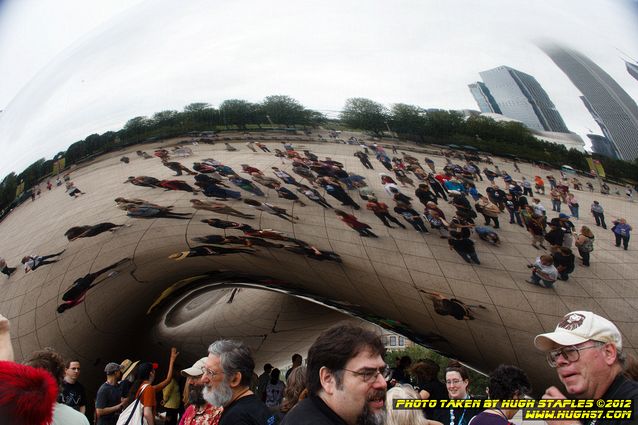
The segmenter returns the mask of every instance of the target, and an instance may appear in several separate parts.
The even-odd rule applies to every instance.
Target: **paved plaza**
[[[193,185],[193,176],[177,177],[155,157],[145,160],[134,153],[140,149],[152,154],[154,148],[174,146],[175,140],[109,154],[71,171],[71,180],[86,194],[73,199],[60,186],[20,205],[0,225],[0,253],[10,266],[18,266],[23,255],[46,255],[65,250],[60,261],[25,274],[20,268],[10,279],[0,278],[0,312],[11,319],[17,360],[41,347],[53,346],[65,355],[75,355],[88,365],[109,359],[167,351],[172,343],[191,358],[201,357],[211,340],[220,336],[246,339],[257,352],[257,364],[266,361],[286,363],[291,352],[304,352],[321,329],[346,317],[344,311],[367,318],[487,372],[500,363],[515,364],[527,371],[537,387],[557,380],[542,355],[533,348],[534,335],[552,330],[563,314],[573,310],[589,310],[611,319],[621,330],[625,347],[634,354],[638,345],[638,290],[638,258],[633,240],[627,252],[614,246],[612,232],[596,227],[588,207],[595,198],[604,206],[607,223],[620,216],[635,226],[638,222],[638,208],[621,196],[575,191],[580,207],[580,220],[573,220],[578,231],[583,224],[593,229],[596,241],[589,268],[577,265],[568,282],[557,281],[553,290],[530,285],[527,265],[543,252],[535,249],[525,229],[508,223],[507,213],[501,214],[501,246],[492,246],[473,236],[482,265],[467,265],[437,233],[421,234],[409,228],[385,228],[354,191],[349,192],[362,209],[343,208],[370,225],[379,238],[363,238],[339,221],[334,212],[307,200],[304,208],[263,187],[266,198],[255,198],[285,208],[300,219],[295,223],[252,209],[241,201],[227,200],[228,205],[247,214],[256,214],[255,220],[230,217],[191,208],[191,199],[209,200],[203,195],[123,184],[128,177],[145,175],[163,179],[181,179]],[[342,257],[343,263],[315,260],[281,249],[254,246],[255,252],[172,260],[168,256],[199,245],[192,238],[213,234],[242,235],[240,231],[212,228],[200,220],[213,217],[250,224],[253,228],[274,229]],[[277,166],[294,176],[290,160],[283,163],[271,153],[249,151],[240,135],[231,142],[239,151],[227,152],[223,143],[191,145],[193,156],[175,159],[191,169],[193,162],[211,157],[240,172],[242,164],[249,164],[273,178],[271,167]],[[362,174],[379,199],[391,206],[395,204],[385,193],[378,174],[387,171],[371,156],[375,170],[365,169],[353,154],[359,146],[307,140],[290,140],[299,152],[307,148],[322,159],[327,156],[344,164],[346,170]],[[130,218],[114,204],[115,197],[138,198],[193,215],[190,220]],[[58,314],[63,295],[75,280],[126,258],[130,259],[97,279],[82,303]],[[439,315],[424,290],[485,308],[472,308],[474,321]],[[118,230],[69,242],[63,235],[69,227],[102,222],[128,225]],[[510,162],[494,157],[495,164],[515,178],[560,174],[521,163],[517,174]],[[423,161],[424,154],[411,145],[399,145],[399,149]],[[554,217],[548,195],[539,195],[550,219]],[[410,187],[402,188],[419,211],[423,210]],[[446,160],[438,155],[428,155],[441,171]],[[441,201],[438,206],[451,218],[455,208]],[[336,308],[328,308],[289,294],[303,295]],[[271,150],[282,147],[277,140],[266,141]],[[476,184],[483,194],[487,180]],[[120,161],[122,154],[130,158],[128,165]],[[334,207],[339,202],[326,196]]]

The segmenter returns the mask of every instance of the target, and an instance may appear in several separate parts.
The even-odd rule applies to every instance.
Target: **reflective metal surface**
[[[568,282],[557,282],[555,291],[529,285],[526,264],[540,253],[530,245],[529,233],[502,217],[501,246],[494,246],[475,238],[481,265],[467,265],[437,233],[419,234],[398,216],[408,229],[385,227],[365,206],[356,189],[347,192],[360,209],[344,206],[319,186],[316,191],[329,203],[367,223],[378,237],[362,237],[339,220],[333,209],[315,203],[275,176],[274,166],[300,181],[289,159],[282,160],[272,153],[248,151],[244,134],[228,134],[230,144],[238,150],[228,152],[223,143],[191,145],[192,155],[171,158],[192,170],[193,163],[213,158],[250,182],[251,176],[243,172],[241,164],[251,165],[299,196],[299,201],[279,197],[275,189],[259,183],[232,182],[222,175],[223,188],[240,193],[241,199],[208,197],[197,184],[201,174],[177,176],[156,157],[146,159],[134,153],[136,149],[151,153],[160,147],[171,151],[182,138],[141,146],[95,159],[71,171],[71,181],[86,194],[73,198],[59,186],[20,206],[0,224],[0,250],[10,266],[18,266],[23,255],[45,255],[64,251],[57,262],[42,265],[26,274],[22,269],[0,281],[0,311],[11,319],[17,359],[41,347],[51,346],[86,363],[84,374],[99,379],[104,362],[135,357],[164,361],[169,345],[178,345],[185,363],[203,355],[208,344],[217,337],[243,338],[256,350],[258,367],[262,361],[285,364],[292,352],[304,352],[320,330],[351,315],[372,322],[485,371],[501,363],[517,364],[528,371],[539,387],[555,380],[554,372],[546,366],[544,356],[532,347],[533,336],[553,328],[566,311],[588,309],[612,319],[623,333],[628,352],[637,347],[635,250],[621,251],[612,245],[612,233],[593,226],[593,220],[584,210],[577,225],[589,224],[597,236],[591,267],[577,267]],[[362,177],[380,200],[394,206],[378,175],[384,168],[372,157],[373,169],[366,169],[353,154],[360,147],[319,141],[316,133],[309,136],[266,135],[265,143],[274,152],[282,140],[292,143],[298,153],[308,149],[322,160],[328,157]],[[636,223],[636,208],[619,197],[603,198],[608,220],[621,215]],[[128,176],[150,176],[159,179],[182,179],[177,190],[131,184]],[[398,150],[422,160],[425,154],[411,145],[400,145]],[[78,231],[65,232],[75,226],[93,226],[103,222],[117,225],[83,229],[85,237],[77,237]],[[583,211],[597,195],[586,192],[577,192]],[[283,209],[260,210],[244,202],[247,198]],[[522,175],[533,176],[539,170],[521,163]],[[501,170],[513,171],[511,163],[495,158]],[[442,201],[439,207],[451,217],[454,207]],[[467,317],[458,317],[451,306],[466,308]],[[428,154],[441,169],[445,158]],[[413,188],[399,188],[414,199]],[[415,208],[423,211],[417,199],[412,200]],[[122,154],[130,158],[128,164],[120,161]],[[487,181],[476,183],[482,191]]]

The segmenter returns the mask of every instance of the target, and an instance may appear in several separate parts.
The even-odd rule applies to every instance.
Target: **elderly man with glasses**
[[[537,348],[546,352],[549,365],[555,368],[559,379],[570,397],[578,399],[631,399],[634,412],[634,420],[620,420],[594,419],[582,422],[588,425],[619,424],[635,424],[638,419],[638,383],[627,379],[623,373],[625,356],[622,350],[622,337],[617,327],[607,319],[588,311],[574,311],[566,315],[558,324],[554,331],[536,336],[534,343]],[[567,397],[557,388],[553,386],[546,390],[543,399],[563,399]],[[570,422],[562,421],[560,425],[566,425]]]
[[[369,330],[349,324],[336,326],[323,332],[312,345],[308,352],[307,375],[307,388],[310,396],[302,401],[284,417],[282,425],[328,425],[332,424],[347,425],[382,423],[385,417],[385,398],[387,386],[385,379],[388,369],[383,359],[385,349],[379,335]]]
[[[277,422],[276,418],[254,394],[250,389],[250,385],[255,365],[250,348],[240,341],[230,340],[218,340],[209,345],[208,354],[201,368],[202,374],[199,382],[203,385],[203,398],[213,406],[223,407],[223,412],[219,421],[219,425],[273,425]]]

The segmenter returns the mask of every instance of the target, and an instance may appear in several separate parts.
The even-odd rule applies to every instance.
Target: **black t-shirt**
[[[86,399],[85,390],[83,386],[78,382],[72,384],[67,382],[63,380],[60,393],[58,396],[58,402],[65,404],[79,411],[80,406],[86,406]]]
[[[276,416],[266,407],[264,403],[258,400],[256,396],[251,394],[247,396],[240,398],[229,405],[225,407],[218,425],[274,425],[278,422]]]
[[[121,395],[122,398],[127,398],[129,394],[132,384],[132,382],[127,379],[126,379],[119,382],[118,385]]]
[[[632,400],[633,415],[633,419],[618,420],[600,419],[595,421],[595,425],[635,425],[638,421],[638,382],[630,380],[620,373],[615,379],[602,397],[603,400],[609,400],[628,399]],[[582,422],[586,425],[592,425],[592,420]]]
[[[101,409],[118,405],[121,401],[121,388],[117,385],[112,385],[106,382],[99,388],[96,396],[95,407]],[[96,425],[116,425],[118,414],[114,412],[110,414],[100,416],[97,420]]]
[[[558,246],[562,245],[564,238],[564,231],[559,228],[555,228],[551,230],[545,235],[545,240],[548,242],[552,245],[558,245]]]
[[[558,252],[552,255],[554,260],[554,266],[558,267],[561,266],[566,268],[564,272],[571,273],[574,269],[575,257],[573,254],[567,255],[563,255]]]
[[[449,239],[448,241],[451,246],[457,251],[469,253],[474,252],[474,242],[470,239]]]
[[[327,406],[322,399],[316,396],[310,396],[297,404],[293,409],[288,412],[281,423],[281,425],[346,425],[346,422]]]
[[[429,381],[421,381],[417,382],[418,389],[427,391],[430,395],[428,399],[431,400],[440,400],[448,398],[448,392],[446,387],[443,383],[436,379]]]

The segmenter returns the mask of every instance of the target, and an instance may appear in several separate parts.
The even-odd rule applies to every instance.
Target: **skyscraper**
[[[629,74],[638,80],[638,64],[636,64],[626,61],[626,68]]]
[[[506,66],[501,66],[490,70],[479,73],[482,78],[489,97],[482,91],[486,98],[492,97],[503,115],[520,121],[530,128],[539,131],[561,132],[565,133],[569,132],[562,118],[547,94],[535,78],[530,75]],[[479,83],[469,85],[469,87],[483,113],[481,98],[477,96],[478,88],[482,88]]]
[[[587,134],[587,136],[590,140],[592,144],[592,151],[597,154],[609,157],[615,159],[619,159],[618,153],[614,145],[610,140],[603,136],[592,134]]]
[[[581,98],[585,105],[599,125],[604,135],[612,142],[619,154],[621,159],[632,160],[638,157],[638,107],[635,102],[610,75],[583,54],[568,48],[554,44],[539,46],[556,64],[567,76],[583,95]]]
[[[500,109],[494,98],[487,87],[483,82],[475,82],[477,83],[469,84],[468,86],[472,94],[478,105],[481,112],[486,113],[493,113],[502,114]]]

